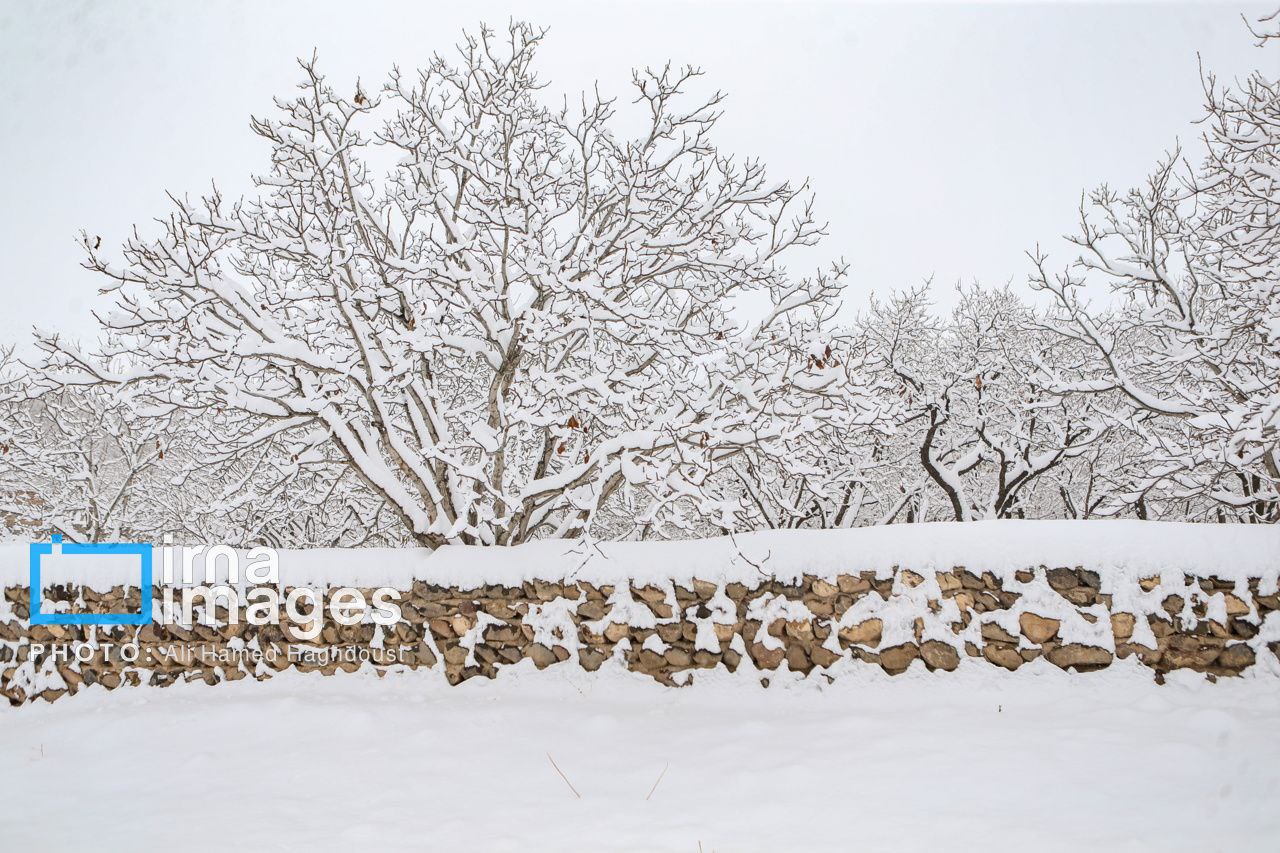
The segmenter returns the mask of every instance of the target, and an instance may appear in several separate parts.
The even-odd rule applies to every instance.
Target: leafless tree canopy
[[[40,362],[23,367],[6,358],[0,419],[0,500],[11,531],[56,530],[77,540],[141,536],[283,545],[512,544],[543,537],[667,538],[767,527],[830,527],[943,519],[1108,516],[1254,522],[1280,521],[1280,86],[1261,72],[1230,87],[1206,75],[1203,140],[1162,160],[1144,187],[1088,193],[1067,266],[1033,251],[1029,289],[965,287],[948,317],[932,308],[929,284],[874,302],[851,324],[834,321],[847,270],[843,260],[804,276],[783,264],[826,236],[807,186],[769,178],[762,163],[730,156],[714,143],[722,96],[693,97],[700,71],[666,67],[635,72],[627,95],[548,103],[534,68],[542,31],[517,23],[501,32],[483,28],[415,73],[396,68],[380,88],[335,85],[305,59],[297,93],[251,123],[271,155],[249,198],[175,196],[159,224],[139,229],[118,252],[86,238],[86,267],[98,275],[112,306],[101,315],[104,345],[91,351],[56,336],[39,336]],[[1081,289],[1095,279],[1111,285],[1113,304],[1090,307]],[[1265,52],[1274,18],[1251,24]]]

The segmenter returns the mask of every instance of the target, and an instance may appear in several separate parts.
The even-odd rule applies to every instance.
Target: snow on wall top
[[[279,552],[281,583],[295,585],[409,586],[413,580],[464,587],[493,583],[516,585],[530,578],[583,580],[602,585],[626,579],[641,584],[693,579],[739,581],[752,586],[771,576],[788,582],[806,573],[829,578],[841,573],[873,570],[882,576],[898,565],[924,571],[960,566],[1005,576],[1018,569],[1040,565],[1089,567],[1111,580],[1183,572],[1232,580],[1256,576],[1274,580],[1280,571],[1280,525],[1216,525],[1125,520],[1035,521],[1002,520],[909,524],[841,530],[770,531],[682,542],[579,542],[553,539],[512,547],[449,546],[433,552],[420,549],[321,549]],[[138,584],[137,572],[112,561],[76,556],[43,573],[43,583],[72,582],[103,590],[120,583]],[[0,543],[0,586],[27,585],[29,565],[27,543]],[[154,574],[160,582],[160,557],[157,551]]]

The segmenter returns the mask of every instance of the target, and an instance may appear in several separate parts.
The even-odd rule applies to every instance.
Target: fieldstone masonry
[[[836,678],[851,667],[871,666],[896,675],[913,667],[949,671],[966,664],[1015,670],[1042,656],[1052,666],[1084,672],[1110,667],[1115,659],[1135,658],[1160,681],[1168,670],[1191,669],[1215,678],[1240,675],[1256,665],[1261,655],[1280,655],[1280,595],[1256,578],[1238,581],[1186,575],[1114,580],[1106,593],[1099,574],[1081,567],[1033,567],[1003,577],[960,567],[945,572],[846,573],[830,578],[806,576],[795,584],[766,579],[757,585],[703,581],[650,586],[531,581],[519,586],[440,587],[421,581],[402,591],[402,619],[395,626],[325,624],[318,638],[300,641],[287,621],[264,626],[231,623],[221,607],[209,624],[178,626],[29,626],[27,588],[8,587],[0,604],[0,692],[13,705],[71,695],[95,685],[109,689],[130,685],[268,678],[286,668],[330,674],[362,668],[441,670],[451,684],[495,675],[499,668],[529,659],[537,669],[566,664],[594,671],[612,657],[668,686],[686,684],[699,669],[754,667],[764,679],[779,670]],[[47,594],[105,612],[122,608],[138,591],[117,588],[106,593],[62,586]]]

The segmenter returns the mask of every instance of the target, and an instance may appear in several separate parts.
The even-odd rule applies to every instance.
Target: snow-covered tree
[[[6,356],[0,388],[0,513],[15,521],[29,533],[57,532],[73,542],[113,541],[141,529],[154,527],[156,520],[136,497],[136,486],[160,467],[169,437],[169,418],[139,419],[112,389],[104,387],[70,388],[38,395],[25,372],[13,370]]]
[[[55,338],[43,338],[48,375],[60,383],[104,383],[123,388],[150,413],[213,412],[236,461],[264,447],[297,447],[286,458],[335,460],[419,543],[511,544],[535,537],[580,535],[604,523],[615,537],[742,524],[750,509],[743,496],[711,485],[732,478],[727,466],[747,460],[783,468],[812,459],[813,436],[876,423],[875,400],[864,393],[858,364],[832,358],[826,330],[845,267],[795,279],[780,263],[789,248],[814,245],[823,233],[804,187],[769,180],[760,162],[728,157],[711,140],[722,97],[691,101],[685,93],[698,72],[665,68],[635,73],[632,84],[643,128],[634,135],[619,130],[614,100],[586,94],[576,108],[545,106],[532,63],[543,33],[523,24],[466,37],[453,60],[438,55],[418,74],[395,71],[383,89],[339,92],[306,60],[299,94],[252,127],[271,147],[271,168],[257,179],[259,194],[231,204],[216,192],[199,200],[178,198],[157,236],[131,238],[117,263],[93,247],[86,265],[101,274],[115,297],[102,353],[86,353]],[[745,294],[764,294],[770,306],[755,323],[737,322],[733,304]]]
[[[1053,297],[1052,330],[1079,346],[1080,357],[1045,365],[1045,387],[1060,393],[1118,398],[1127,405],[1115,422],[1134,434],[1142,458],[1125,487],[1116,494],[1117,506],[1143,506],[1152,500],[1172,502],[1173,512],[1191,517],[1280,522],[1280,81],[1259,71],[1233,86],[1221,87],[1212,76],[1206,77],[1203,151],[1195,163],[1174,152],[1141,187],[1119,194],[1103,186],[1082,205],[1080,231],[1070,238],[1081,250],[1077,262],[1063,273],[1051,273],[1039,251],[1031,284]],[[1094,311],[1081,296],[1082,288],[1095,279],[1106,282],[1118,299],[1115,308]]]
[[[986,290],[976,286],[960,290],[958,303],[948,320],[937,317],[930,304],[928,286],[895,295],[887,304],[874,300],[863,326],[882,351],[902,402],[903,416],[895,449],[889,454],[912,459],[914,472],[902,476],[898,510],[907,510],[911,521],[929,518],[928,484],[940,490],[953,520],[1058,514],[1030,502],[1037,488],[1048,487],[1049,498],[1056,506],[1061,490],[1050,482],[1071,461],[1091,451],[1107,432],[1104,422],[1089,404],[1037,387],[1031,380],[1039,362],[1051,358],[1052,339],[1035,328],[1033,312],[1008,289]]]
[[[836,372],[842,385],[856,387],[860,392],[844,397],[845,408],[793,441],[785,458],[772,457],[758,448],[745,448],[710,486],[740,506],[739,514],[750,529],[831,528],[850,527],[866,523],[884,511],[881,489],[889,464],[884,451],[892,437],[898,404],[889,392],[891,385],[883,376],[882,359],[870,349],[868,337],[853,329],[841,329],[809,345],[806,355],[806,369],[816,375]]]
[[[312,437],[283,434],[252,442],[225,423],[226,413],[204,412],[186,418],[186,441],[172,452],[161,476],[142,477],[134,486],[135,499],[145,502],[159,518],[154,531],[170,534],[176,542],[197,543],[222,542],[244,546],[264,544],[276,547],[344,547],[403,544],[407,537],[396,515],[356,477],[347,464],[330,446]]]

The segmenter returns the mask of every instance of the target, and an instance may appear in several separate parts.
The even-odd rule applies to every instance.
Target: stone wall
[[[433,669],[455,684],[528,659],[539,669],[564,663],[594,671],[611,658],[666,685],[686,684],[703,668],[755,669],[764,680],[780,670],[833,678],[863,665],[897,675],[913,667],[950,671],[963,664],[1015,670],[1042,657],[1052,666],[1084,672],[1106,668],[1116,659],[1136,658],[1158,681],[1170,670],[1189,668],[1214,678],[1240,675],[1256,667],[1274,674],[1280,649],[1280,600],[1273,580],[1200,578],[1189,575],[1105,580],[1088,568],[1028,568],[1004,577],[957,567],[949,571],[842,574],[826,578],[807,576],[795,584],[763,579],[757,586],[697,581],[643,587],[531,581],[520,586],[442,587],[419,581],[402,591],[402,620],[393,626],[325,624],[319,638],[300,642],[287,621],[264,626],[229,623],[227,610],[219,608],[208,626],[28,626],[28,589],[9,586],[0,605],[0,692],[14,705],[76,693],[90,686],[168,685],[177,681],[262,679],[288,668],[329,674],[360,669]],[[121,609],[138,591],[118,588],[105,593],[63,586],[46,594],[101,612]]]

